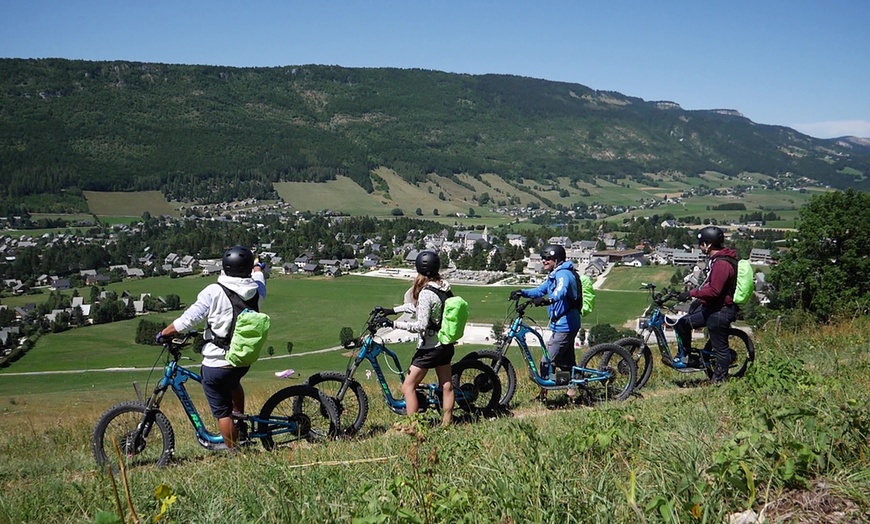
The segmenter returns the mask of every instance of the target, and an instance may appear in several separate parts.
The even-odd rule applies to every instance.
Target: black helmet
[[[542,259],[546,258],[555,260],[557,263],[562,262],[566,260],[566,252],[563,246],[559,245],[552,244],[546,246],[542,249],[541,254]]]
[[[724,232],[721,228],[714,226],[707,226],[700,230],[698,234],[698,244],[707,244],[716,249],[724,247]]]
[[[222,260],[222,269],[227,276],[240,277],[251,277],[254,261],[254,256],[251,250],[245,246],[236,245],[226,250],[223,255]]]
[[[438,275],[440,268],[440,257],[436,252],[427,250],[419,253],[416,258],[415,263],[417,272],[422,275],[430,278]]]

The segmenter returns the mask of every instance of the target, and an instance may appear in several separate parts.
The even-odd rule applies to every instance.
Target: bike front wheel
[[[110,466],[115,474],[121,471],[122,462],[125,468],[142,465],[151,464],[161,467],[167,464],[171,458],[175,447],[174,432],[169,421],[162,412],[154,410],[147,417],[145,403],[134,401],[118,404],[110,408],[101,416],[96,425],[91,440],[92,452],[98,466],[104,470]],[[121,456],[115,448],[116,443]]]
[[[341,426],[340,430],[342,434],[349,436],[357,434],[365,423],[369,410],[369,404],[366,392],[358,381],[350,379],[347,389],[343,398],[338,400],[338,394],[346,379],[345,373],[328,371],[313,374],[305,383],[318,389],[327,394],[334,403],[339,415]]]
[[[624,347],[611,343],[595,345],[583,355],[579,367],[596,371],[589,375],[584,389],[591,403],[612,400],[625,400],[630,396],[637,380],[637,367],[631,354]]]
[[[754,360],[755,356],[755,351],[754,344],[750,336],[744,331],[738,328],[728,328],[728,347],[732,356],[732,360],[729,366],[729,377],[740,378],[744,376],[748,368]],[[712,342],[708,339],[702,351],[702,358],[705,363],[705,370],[709,379],[712,379],[715,362],[715,358],[712,346]]]
[[[631,355],[636,365],[637,371],[637,381],[634,386],[635,391],[643,387],[650,379],[653,367],[653,360],[651,350],[647,344],[639,338],[633,337],[628,337],[616,341],[614,344],[624,347]]]
[[[517,379],[515,368],[511,362],[505,356],[494,350],[482,350],[468,353],[462,360],[470,359],[480,361],[489,366],[495,371],[502,388],[501,395],[499,402],[501,408],[507,410],[516,391]]]
[[[491,416],[500,410],[501,386],[498,377],[491,367],[478,360],[469,359],[460,361],[452,365],[452,380],[454,387],[456,402],[460,408],[474,415]]]
[[[336,407],[328,395],[311,386],[303,385],[293,385],[280,390],[267,399],[260,412],[257,433],[262,434],[261,441],[264,447],[268,450],[297,441],[319,442],[335,438],[340,428],[340,421]]]

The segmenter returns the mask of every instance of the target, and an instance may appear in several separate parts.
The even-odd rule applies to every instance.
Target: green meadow
[[[135,398],[129,383],[136,379],[145,392],[157,378],[146,373],[88,374],[74,382],[44,377],[0,376],[0,410],[5,424],[0,436],[0,476],[5,490],[0,498],[0,523],[240,522],[473,523],[614,523],[739,522],[763,511],[767,522],[866,522],[870,509],[870,448],[868,444],[870,326],[865,318],[831,326],[772,325],[755,333],[758,359],[745,378],[716,387],[656,367],[649,385],[626,402],[572,406],[557,395],[545,405],[530,401],[537,392],[521,371],[510,415],[471,421],[460,416],[451,428],[437,428],[438,414],[428,412],[408,419],[388,412],[374,383],[358,373],[371,406],[361,435],[316,445],[301,443],[266,453],[256,445],[235,458],[201,449],[177,402],[168,398],[161,407],[175,431],[175,459],[166,467],[140,466],[112,478],[98,471],[91,456],[90,437],[97,419],[112,403]],[[301,379],[277,379],[269,372],[300,361],[292,358],[260,360],[245,380],[249,406],[259,406],[271,391]],[[210,425],[200,388],[191,384],[188,391]],[[337,351],[322,367],[341,368],[346,357]],[[9,391],[25,382],[39,385],[39,392]],[[154,355],[157,348],[140,348]]]

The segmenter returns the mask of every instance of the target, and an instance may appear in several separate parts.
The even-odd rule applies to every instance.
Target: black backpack
[[[577,296],[570,301],[569,307],[566,312],[551,320],[554,322],[558,321],[563,316],[572,309],[576,309],[582,313],[583,307],[583,289],[580,277],[576,269],[560,269],[566,271],[570,271],[574,277],[577,290]]]
[[[211,342],[224,350],[228,350],[230,346],[230,342],[234,333],[237,320],[239,314],[246,309],[248,309],[259,312],[259,294],[255,294],[251,299],[245,300],[238,294],[222,284],[217,284],[222,288],[232,304],[233,308],[233,315],[231,324],[226,337],[220,337],[214,334],[210,325],[206,325],[206,333],[211,333],[212,337]]]

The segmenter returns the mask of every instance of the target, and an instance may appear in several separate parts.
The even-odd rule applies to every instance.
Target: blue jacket
[[[573,274],[573,262],[565,261],[548,274],[546,281],[536,288],[523,290],[522,295],[528,298],[536,298],[548,295],[553,301],[548,310],[550,321],[550,329],[554,332],[575,332],[579,330],[581,325],[581,319],[580,310],[571,306],[582,291],[578,289],[576,280]]]

